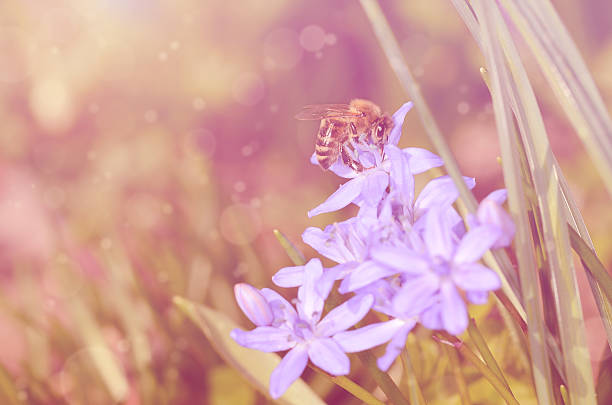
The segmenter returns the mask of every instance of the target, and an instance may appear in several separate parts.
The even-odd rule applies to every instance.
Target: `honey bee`
[[[389,133],[394,125],[392,118],[383,112],[379,106],[368,100],[362,99],[352,99],[349,104],[322,104],[305,106],[294,118],[301,120],[321,120],[315,146],[315,155],[320,166],[325,170],[329,169],[339,158],[348,166],[357,171],[363,171],[364,167],[360,162],[352,145],[353,141],[364,143],[378,147],[381,152],[388,139]]]

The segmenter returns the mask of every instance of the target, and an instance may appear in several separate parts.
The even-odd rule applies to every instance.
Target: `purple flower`
[[[501,284],[499,277],[494,271],[477,262],[499,237],[499,228],[489,225],[482,225],[472,229],[459,239],[452,229],[448,216],[444,215],[445,207],[431,207],[425,217],[425,226],[422,239],[413,235],[411,248],[391,247],[374,248],[371,253],[373,258],[380,263],[396,270],[401,274],[402,280],[401,287],[392,300],[394,310],[400,312],[418,303],[421,308],[422,303],[433,299],[435,303],[421,313],[421,323],[431,329],[444,329],[455,335],[462,333],[467,326],[468,321],[466,305],[459,293],[459,289],[465,291],[468,299],[474,303],[481,304],[485,302],[489,291],[500,288]]]
[[[467,220],[470,228],[485,224],[491,225],[497,227],[500,232],[499,237],[491,247],[495,249],[505,247],[510,245],[515,233],[515,226],[511,217],[501,206],[505,201],[507,197],[507,192],[504,188],[492,192],[480,202],[476,215],[469,214]]]
[[[435,303],[435,297],[425,296],[420,300],[416,300],[409,306],[404,307],[399,312],[393,305],[393,298],[398,292],[400,287],[396,281],[378,280],[357,291],[358,295],[363,294],[373,295],[375,299],[373,309],[389,316],[391,320],[373,324],[354,330],[339,333],[334,338],[346,352],[354,352],[366,350],[388,342],[385,352],[377,361],[378,366],[381,370],[386,371],[404,348],[408,334],[415,326],[419,318],[420,313]]]
[[[321,319],[324,303],[331,289],[331,283],[320,283],[323,272],[321,261],[314,259],[305,264],[302,285],[298,290],[297,311],[283,298],[270,290],[261,290],[274,316],[273,322],[268,326],[259,326],[252,331],[233,330],[231,336],[239,345],[267,352],[273,352],[289,350],[270,377],[270,393],[273,398],[279,398],[294,381],[299,378],[306,366],[309,359],[317,366],[333,375],[346,375],[350,369],[350,362],[346,353],[334,339],[335,335],[348,329],[361,320],[371,308],[374,299],[372,295],[364,294],[352,298],[330,311],[325,317]]]

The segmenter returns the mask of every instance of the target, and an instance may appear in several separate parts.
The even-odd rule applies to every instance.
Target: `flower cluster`
[[[365,141],[352,145],[363,168],[358,171],[346,165],[339,159],[329,170],[349,180],[320,205],[308,212],[309,217],[335,211],[354,203],[360,208],[357,216],[322,229],[310,227],[302,234],[303,241],[338,265],[324,269],[319,259],[313,259],[304,265],[283,268],[272,277],[278,287],[298,287],[297,310],[280,295],[269,289],[258,290],[246,284],[238,284],[235,289],[237,301],[245,314],[258,327],[251,331],[234,330],[231,337],[242,346],[269,352],[289,350],[271,376],[270,393],[276,399],[301,375],[309,359],[317,366],[333,375],[347,375],[350,364],[346,353],[363,351],[387,343],[386,352],[378,360],[379,369],[386,371],[402,351],[408,334],[419,323],[429,329],[444,330],[453,335],[462,334],[468,323],[466,300],[474,305],[486,303],[490,291],[500,288],[501,283],[497,273],[479,263],[482,257],[490,248],[502,248],[510,244],[514,234],[514,223],[502,207],[506,197],[505,190],[496,190],[482,201],[476,214],[465,218],[469,229],[452,205],[458,197],[456,186],[447,175],[430,180],[417,196],[415,192],[415,175],[443,165],[443,161],[435,154],[420,148],[401,149],[397,146],[404,118],[413,104],[407,102],[393,116],[394,125],[384,149]],[[325,300],[338,280],[338,293],[352,295],[322,318]],[[389,320],[351,329],[371,310],[384,314]],[[471,189],[475,184],[474,178],[464,177],[465,184]]]

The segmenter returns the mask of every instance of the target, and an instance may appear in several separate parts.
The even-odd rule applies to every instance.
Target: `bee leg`
[[[354,170],[360,172],[364,169],[362,164],[354,158],[353,158],[345,147],[341,147],[341,157],[344,164],[350,167]]]

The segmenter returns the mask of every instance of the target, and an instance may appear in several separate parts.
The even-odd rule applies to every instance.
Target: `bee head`
[[[374,139],[377,144],[381,147],[388,143],[388,137],[390,132],[394,125],[394,123],[390,116],[385,115],[379,119],[374,128]]]

